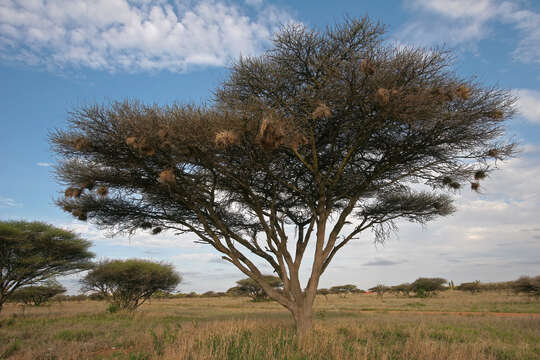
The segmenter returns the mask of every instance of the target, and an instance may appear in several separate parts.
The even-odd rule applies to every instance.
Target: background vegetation
[[[449,290],[427,298],[406,297],[388,292],[382,300],[374,294],[332,294],[316,297],[314,332],[301,347],[297,345],[293,322],[288,313],[275,302],[253,302],[247,297],[187,297],[172,299],[152,299],[135,313],[127,312],[107,313],[107,302],[86,300],[58,303],[37,307],[8,303],[0,320],[0,358],[21,359],[301,359],[538,359],[540,355],[540,304],[535,298],[504,291],[488,291],[477,294],[461,291]]]

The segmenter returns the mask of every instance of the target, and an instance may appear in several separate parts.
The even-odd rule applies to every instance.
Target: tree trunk
[[[298,307],[292,312],[295,321],[298,339],[301,343],[311,331],[313,326],[313,313],[312,304],[308,303]]]

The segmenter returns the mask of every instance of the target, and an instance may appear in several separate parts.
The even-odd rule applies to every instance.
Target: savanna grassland
[[[0,359],[121,359],[132,360],[157,359],[540,359],[540,300],[508,293],[483,293],[474,295],[457,291],[446,291],[434,297],[421,299],[385,295],[382,300],[374,295],[355,294],[344,297],[337,295],[317,296],[315,308],[316,317],[313,334],[302,345],[296,342],[294,325],[289,313],[275,302],[252,303],[248,298],[223,297],[219,298],[187,298],[150,301],[134,313],[119,312],[107,313],[107,303],[102,301],[72,301],[37,307],[8,304],[0,315]]]

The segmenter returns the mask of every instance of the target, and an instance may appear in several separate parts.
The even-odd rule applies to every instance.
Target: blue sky
[[[111,238],[88,224],[74,220],[52,204],[63,188],[55,181],[51,166],[56,161],[49,148],[47,135],[52,129],[65,126],[69,111],[80,105],[130,98],[149,103],[167,104],[174,101],[199,103],[211,97],[211,91],[228,75],[228,66],[240,55],[258,55],[269,47],[272,34],[284,23],[300,22],[310,27],[322,28],[343,20],[345,16],[359,17],[367,14],[387,25],[386,40],[398,44],[430,47],[444,45],[453,50],[456,57],[455,71],[466,77],[473,76],[486,85],[495,85],[511,90],[519,99],[516,106],[519,113],[508,125],[508,134],[520,142],[522,152],[517,158],[500,165],[500,170],[483,184],[481,195],[465,190],[456,195],[458,212],[453,216],[433,222],[424,227],[403,223],[398,234],[383,246],[373,244],[371,235],[367,234],[336,257],[321,281],[321,287],[353,282],[363,289],[379,283],[393,284],[413,280],[420,276],[443,276],[456,282],[510,280],[523,274],[540,275],[540,68],[540,2],[533,0],[445,0],[323,1],[205,0],[201,1],[127,0],[0,0],[0,150],[1,156],[0,185],[0,219],[41,220],[76,231],[94,242],[93,250],[101,258],[141,257],[172,262],[185,277],[181,291],[227,290],[243,275],[207,247],[193,243],[194,236],[184,235],[181,239],[169,233],[157,236],[140,233],[131,238]],[[76,289],[76,277],[64,280],[72,289]]]

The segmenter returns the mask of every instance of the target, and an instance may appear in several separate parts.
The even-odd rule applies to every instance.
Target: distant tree
[[[329,290],[330,293],[335,294],[345,295],[353,293],[358,290],[356,285],[348,284],[344,285],[340,285],[331,287]]]
[[[226,294],[229,296],[243,296],[243,293],[239,286],[235,286],[230,288],[226,291]]]
[[[376,292],[377,296],[382,299],[384,294],[390,290],[390,287],[387,286],[383,284],[379,284],[367,290],[374,292]]]
[[[39,222],[11,221],[0,221],[0,310],[7,299],[19,288],[38,284],[56,276],[76,273],[90,268],[94,254],[88,251],[91,243],[79,237],[73,232],[57,228],[51,225]]]
[[[169,292],[174,290],[181,281],[181,277],[170,264],[160,263],[139,259],[130,259],[126,260],[105,260],[97,263],[91,271],[81,280],[83,291],[96,293],[103,296],[111,301],[113,305],[117,306],[122,309],[130,310],[134,310],[141,305],[155,293],[159,291]]]
[[[411,284],[411,290],[419,297],[425,297],[433,295],[438,291],[445,290],[444,284],[446,284],[447,280],[443,278],[419,278]]]
[[[523,293],[531,296],[540,297],[540,275],[535,277],[523,276],[516,280],[512,284],[512,288],[514,292],[519,293]]]
[[[52,278],[40,285],[28,286],[22,287],[13,292],[10,297],[10,301],[22,302],[27,305],[32,304],[38,306],[50,300],[54,297],[67,291],[61,284],[54,280]]]
[[[320,278],[337,253],[364,231],[373,230],[377,241],[385,241],[400,219],[422,223],[453,213],[451,194],[466,184],[476,191],[497,162],[514,154],[514,145],[504,138],[504,123],[514,115],[514,98],[509,91],[458,76],[452,67],[452,55],[443,49],[413,48],[383,41],[384,27],[366,19],[347,19],[345,23],[319,30],[290,24],[275,35],[273,48],[259,57],[243,57],[233,64],[229,77],[215,91],[207,106],[177,104],[170,106],[145,105],[135,101],[81,107],[71,112],[70,127],[51,134],[55,151],[64,159],[57,167],[58,179],[70,185],[57,204],[76,217],[116,231],[132,232],[144,228],[156,233],[167,228],[180,233],[188,231],[223,254],[223,258],[259,284],[267,294],[291,311],[300,338],[313,328],[313,305]],[[259,262],[269,265],[284,283],[280,293],[264,280]],[[300,283],[300,272],[308,247],[314,249],[306,284]]]
[[[329,289],[323,288],[322,289],[318,289],[317,292],[318,295],[322,295],[326,297],[324,298],[327,299],[327,296],[331,293]]]
[[[261,287],[259,283],[250,278],[246,278],[236,282],[238,286],[236,291],[239,295],[251,297],[253,301],[260,301],[269,300],[269,297],[265,290]],[[265,282],[270,285],[272,289],[278,290],[284,285],[280,278],[270,275],[262,275]]]
[[[482,289],[483,288],[483,284],[481,284],[479,280],[477,280],[473,282],[467,282],[463,283],[456,287],[457,290],[466,291],[467,291],[473,294],[475,293],[479,293]]]
[[[411,288],[411,284],[407,283],[404,283],[390,287],[390,291],[399,295],[403,295],[408,297],[410,294]]]

